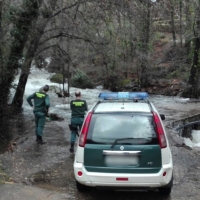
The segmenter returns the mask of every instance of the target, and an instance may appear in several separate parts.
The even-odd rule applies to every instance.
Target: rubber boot
[[[70,153],[74,153],[74,142],[71,142],[70,151]]]
[[[45,144],[47,142],[43,141],[43,140],[41,136],[38,136],[38,140],[37,143],[40,144]]]
[[[36,135],[36,142],[38,143],[40,139],[38,135]]]

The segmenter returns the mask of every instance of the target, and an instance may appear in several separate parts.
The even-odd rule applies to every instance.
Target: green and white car
[[[148,99],[149,95],[145,92],[108,92],[99,94],[100,99],[87,114],[81,130],[75,156],[74,165],[74,171],[77,189],[81,192],[85,191],[90,187],[95,187],[101,189],[108,189],[119,190],[128,189],[132,190],[137,189],[151,190],[153,189],[158,190],[160,194],[169,195],[173,184],[173,167],[172,156],[167,137],[162,121],[165,118],[164,115],[160,115],[152,103]]]

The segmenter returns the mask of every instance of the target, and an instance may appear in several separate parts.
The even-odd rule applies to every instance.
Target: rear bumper
[[[162,187],[168,184],[170,181],[172,177],[172,173],[173,169],[172,163],[165,165],[163,165],[163,167],[158,173],[152,174],[129,174],[105,173],[89,172],[87,171],[82,163],[76,163],[76,160],[74,163],[74,172],[76,180],[80,183],[87,186],[96,187],[124,187],[151,188],[155,188]],[[80,171],[82,172],[82,176],[78,176],[78,175],[79,170]],[[125,178],[126,180],[121,179],[117,181],[117,178]],[[167,175],[163,176],[163,174],[165,171]]]

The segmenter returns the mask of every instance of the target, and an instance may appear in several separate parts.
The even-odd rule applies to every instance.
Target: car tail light
[[[159,143],[161,148],[165,148],[167,147],[167,143],[163,128],[159,117],[157,113],[156,112],[152,112],[153,114],[154,121],[156,125],[156,129],[158,137]]]
[[[124,177],[119,177],[121,178],[116,178],[117,181],[128,181],[128,178]]]
[[[82,176],[83,175],[82,171],[78,171],[77,175],[78,173],[78,176]]]
[[[92,112],[88,113],[88,114],[83,125],[82,130],[80,134],[79,141],[79,145],[80,147],[84,147],[86,142],[86,139],[90,123],[92,115]]]

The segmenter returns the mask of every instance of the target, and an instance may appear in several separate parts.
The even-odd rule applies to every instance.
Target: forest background
[[[193,98],[199,98],[200,93],[200,0],[0,0],[0,111],[0,140],[3,141],[10,137],[2,124],[9,123],[10,116],[19,112],[22,106],[25,87],[32,65],[57,74],[51,80],[55,82],[68,83],[68,88],[63,87],[58,95],[65,96],[70,95],[70,86],[82,88],[93,88],[97,85],[102,85],[106,89],[113,91],[146,91],[153,94],[176,95]],[[12,102],[8,105],[11,87],[15,89],[15,93]],[[19,72],[20,76],[18,85],[13,85],[13,80]]]

